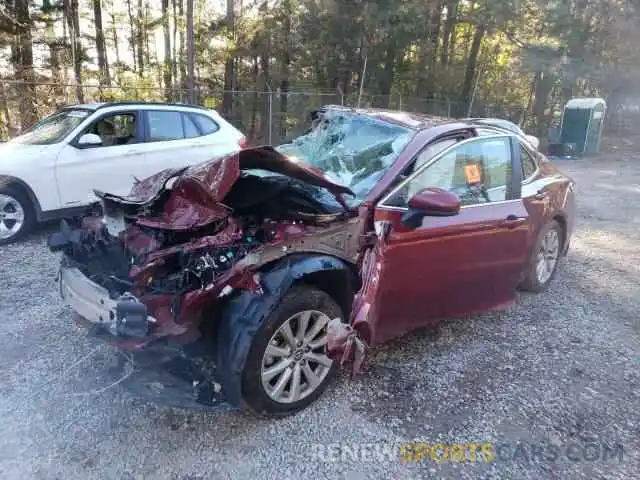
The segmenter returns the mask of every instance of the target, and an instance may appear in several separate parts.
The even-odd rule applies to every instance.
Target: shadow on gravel
[[[435,328],[411,334],[373,351],[367,369],[356,385],[351,408],[373,422],[389,425],[394,433],[404,439],[420,438],[433,443],[504,441],[511,442],[578,442],[593,438],[623,442],[628,452],[639,452],[640,424],[630,422],[640,401],[640,374],[633,362],[634,353],[639,351],[637,310],[640,305],[640,297],[630,301],[602,283],[602,278],[612,275],[633,289],[637,283],[633,275],[600,258],[586,257],[579,251],[572,251],[562,263],[558,275],[547,292],[540,294],[521,294],[516,306],[507,310],[443,322]],[[516,462],[513,466],[526,478],[552,474],[563,478],[589,466],[583,464],[539,464],[533,466]],[[478,473],[488,471],[489,465],[479,464],[472,469]]]

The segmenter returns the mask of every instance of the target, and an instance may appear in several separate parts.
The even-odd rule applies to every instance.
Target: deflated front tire
[[[316,288],[303,285],[295,285],[289,290],[273,313],[268,317],[255,337],[243,373],[242,389],[244,400],[251,410],[263,415],[281,416],[302,410],[321,396],[335,373],[337,364],[326,356],[325,350],[328,324],[331,319],[342,316],[341,308],[328,294]]]

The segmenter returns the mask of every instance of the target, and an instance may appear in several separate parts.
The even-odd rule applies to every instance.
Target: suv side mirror
[[[79,147],[85,147],[101,146],[103,142],[101,138],[97,135],[92,133],[86,133],[80,137],[77,143]]]
[[[420,226],[423,218],[426,216],[453,216],[458,214],[461,206],[460,201],[456,195],[440,188],[434,187],[429,187],[415,194],[408,202],[409,210],[402,216],[402,222],[408,227],[413,229]]]

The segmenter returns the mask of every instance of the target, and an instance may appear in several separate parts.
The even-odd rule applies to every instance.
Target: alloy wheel
[[[542,284],[546,283],[550,278],[554,271],[559,255],[560,248],[558,231],[555,229],[551,229],[544,236],[537,254],[536,269],[537,280]]]
[[[294,403],[306,397],[316,390],[327,377],[334,362],[327,357],[325,347],[327,339],[327,326],[330,320],[326,314],[315,310],[306,310],[293,315],[282,324],[269,341],[262,360],[261,375],[262,385],[269,398],[278,403]]]
[[[13,197],[6,194],[0,194],[0,240],[6,240],[16,235],[24,225],[25,217],[25,213],[21,204]]]

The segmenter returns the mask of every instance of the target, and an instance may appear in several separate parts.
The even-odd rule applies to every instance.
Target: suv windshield
[[[349,187],[356,195],[355,202],[360,203],[394,162],[414,134],[413,130],[364,115],[348,112],[328,110],[313,120],[313,124],[308,132],[296,138],[290,143],[279,146],[277,150],[289,157],[306,163],[321,170],[331,180]]]
[[[90,111],[82,109],[66,109],[45,118],[21,135],[11,140],[10,142],[31,145],[45,145],[54,144],[61,141],[87,117],[90,115]]]

